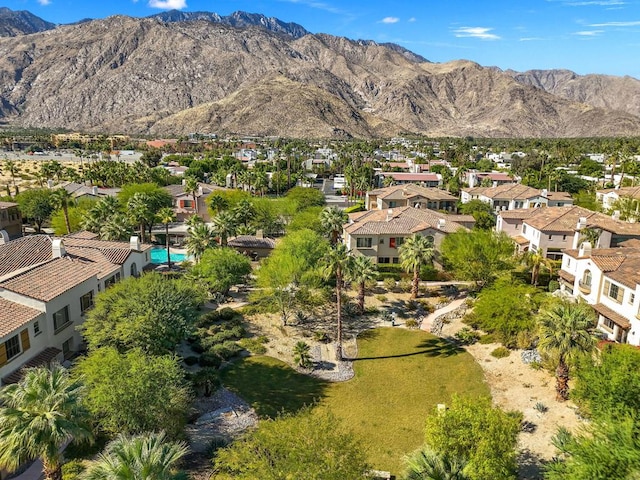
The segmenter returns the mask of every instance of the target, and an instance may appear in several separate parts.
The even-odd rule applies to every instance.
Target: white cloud
[[[166,9],[170,10],[173,9],[179,10],[183,9],[187,7],[186,0],[149,0],[149,5],[151,8]]]
[[[408,22],[412,23],[416,21],[416,18],[414,17],[410,17],[412,18],[409,18]]]
[[[564,2],[565,5],[572,6],[605,6],[605,7],[626,5],[628,3],[623,1],[617,0],[587,0],[585,1],[576,1]]]
[[[37,0],[40,5],[45,6],[49,5],[51,2],[51,0]]]
[[[304,5],[313,8],[326,11],[331,13],[338,14],[342,14],[346,13],[342,10],[326,3],[312,0],[278,0],[284,2]]]
[[[593,37],[598,36],[603,33],[603,30],[592,30],[588,31],[581,31],[575,32],[572,34],[579,36],[589,37]]]
[[[518,40],[522,42],[531,41],[539,41],[544,39],[540,37],[523,37]]]
[[[640,26],[640,21],[620,21],[616,22],[610,22],[594,24],[587,25],[590,27],[601,27],[599,28],[606,27],[631,27]]]
[[[388,16],[390,17],[386,17],[379,21],[379,23],[390,24],[394,24],[398,22],[399,22],[400,19],[398,17],[394,17]]]
[[[454,35],[459,38],[469,37],[474,38],[478,38],[484,40],[497,40],[501,38],[497,35],[492,33],[488,33],[494,28],[480,27],[462,27],[454,30]]]

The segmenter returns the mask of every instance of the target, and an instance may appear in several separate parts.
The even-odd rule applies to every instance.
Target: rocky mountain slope
[[[182,134],[194,131],[264,135],[319,137],[344,136],[366,137],[395,135],[402,132],[417,132],[431,135],[516,136],[565,136],[640,135],[640,118],[629,113],[611,111],[564,99],[535,87],[519,83],[507,74],[466,61],[441,64],[429,63],[400,49],[367,41],[355,41],[324,34],[308,34],[298,38],[253,26],[241,28],[203,20],[177,22],[116,16],[24,36],[0,39],[0,120],[15,125],[100,131],[152,133],[160,135]]]
[[[553,70],[532,70],[524,72],[517,72],[510,70],[504,71],[517,81],[525,85],[531,85],[553,94],[569,100],[585,103],[597,107],[627,112],[637,116],[640,115],[640,80],[628,76],[620,77],[605,75],[593,74],[581,76],[569,70],[555,69]]]
[[[5,7],[0,7],[0,37],[9,37],[40,32],[54,28],[56,25],[46,21],[27,11],[14,11]]]

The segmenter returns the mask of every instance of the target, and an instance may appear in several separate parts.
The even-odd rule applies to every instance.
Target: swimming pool
[[[156,264],[162,264],[167,262],[167,252],[166,248],[153,248],[151,251],[151,263]],[[183,253],[178,253],[170,252],[170,258],[172,262],[181,262],[187,259],[187,255]]]

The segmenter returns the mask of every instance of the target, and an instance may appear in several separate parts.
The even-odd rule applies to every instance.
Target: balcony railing
[[[586,294],[590,294],[591,292],[591,285],[590,283],[588,284],[582,281],[579,281],[578,284],[579,289],[581,293]]]

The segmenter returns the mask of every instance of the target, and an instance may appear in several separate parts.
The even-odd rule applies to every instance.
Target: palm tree
[[[152,215],[151,205],[152,200],[148,194],[141,192],[136,192],[129,200],[127,204],[129,214],[133,222],[139,225],[141,241],[145,243],[145,231],[147,222]]]
[[[214,233],[219,237],[221,247],[222,246],[226,246],[229,237],[234,235],[235,233],[238,221],[233,212],[225,211],[221,212],[212,219]]]
[[[335,246],[338,242],[339,237],[343,229],[344,224],[348,222],[348,215],[342,210],[335,206],[333,207],[328,207],[321,211],[320,218],[321,226],[329,236],[331,241],[331,244]]]
[[[336,285],[337,319],[336,354],[338,360],[342,360],[342,289],[343,277],[348,268],[349,262],[349,253],[346,246],[341,243],[336,245],[328,251],[324,258],[324,271],[326,279],[335,275]]]
[[[399,248],[399,257],[402,268],[409,273],[413,272],[413,277],[411,293],[411,298],[414,299],[418,296],[420,279],[419,274],[422,266],[431,262],[434,256],[435,251],[432,241],[428,238],[419,234],[414,234],[413,236],[406,238],[403,244]]]
[[[11,160],[5,160],[4,164],[4,168],[5,172],[8,172],[11,176],[14,189],[16,188],[16,184],[15,177],[20,171],[20,167],[15,161]]]
[[[256,210],[252,201],[248,199],[242,199],[233,207],[232,211],[236,218],[238,222],[247,227],[256,214]]]
[[[121,435],[108,444],[103,453],[99,455],[97,459],[91,462],[83,477],[86,480],[171,480],[180,478],[175,468],[177,464],[188,452],[187,446],[182,442],[167,442],[165,434],[161,433],[148,433],[132,437]]]
[[[525,253],[524,258],[525,263],[531,270],[531,284],[537,286],[538,284],[539,273],[543,268],[550,272],[550,276],[553,272],[553,262],[549,259],[544,256],[541,252],[529,251]]]
[[[214,234],[207,224],[203,223],[199,223],[194,226],[188,228],[189,236],[186,240],[188,254],[194,257],[196,263],[198,263],[204,252],[215,245],[215,239]]]
[[[100,224],[99,231],[100,238],[103,240],[110,240],[114,241],[119,240],[126,240],[132,232],[132,228],[127,217],[123,213],[116,212],[107,218],[104,222]]]
[[[354,256],[347,272],[347,278],[358,285],[358,308],[361,316],[364,312],[366,287],[366,283],[376,279],[377,269],[371,258],[363,255]]]
[[[464,472],[467,463],[463,460],[447,454],[440,454],[428,449],[420,449],[406,459],[407,467],[403,480],[469,480],[469,478]]]
[[[198,214],[197,194],[199,190],[199,184],[197,178],[193,176],[187,176],[185,179],[184,188],[185,192],[191,194],[193,199],[194,207],[194,212]]]
[[[226,197],[219,194],[214,194],[209,197],[209,207],[214,214],[217,214],[229,208],[229,202]]]
[[[307,368],[311,366],[312,362],[312,358],[310,352],[310,346],[306,342],[302,341],[298,341],[293,348],[293,359],[295,364],[303,368]]]
[[[65,221],[65,226],[67,231],[67,235],[71,233],[71,229],[68,210],[69,204],[73,202],[73,195],[64,188],[59,188],[53,191],[52,199],[55,206],[62,209]]]
[[[596,249],[602,232],[601,229],[593,227],[584,227],[579,231],[580,235],[580,243],[585,242],[589,242]]]
[[[92,433],[88,425],[88,415],[81,403],[82,385],[70,379],[68,371],[59,365],[54,365],[51,369],[40,367],[26,370],[20,383],[4,386],[0,392],[0,468],[14,470],[27,461],[40,458],[43,465],[43,472],[46,479],[55,480],[62,480],[62,455],[61,448],[69,441],[81,442],[93,440]]]
[[[539,324],[539,348],[541,352],[545,353],[557,359],[556,381],[557,401],[564,401],[568,399],[569,362],[581,354],[592,352],[596,344],[595,338],[590,331],[595,322],[595,317],[592,309],[586,303],[573,303],[565,301],[553,305],[549,310],[541,312],[538,320]]]
[[[167,257],[167,263],[169,268],[171,268],[170,250],[169,229],[169,223],[175,221],[175,213],[171,207],[163,207],[158,211],[157,216],[158,221],[165,225],[165,230]]]

